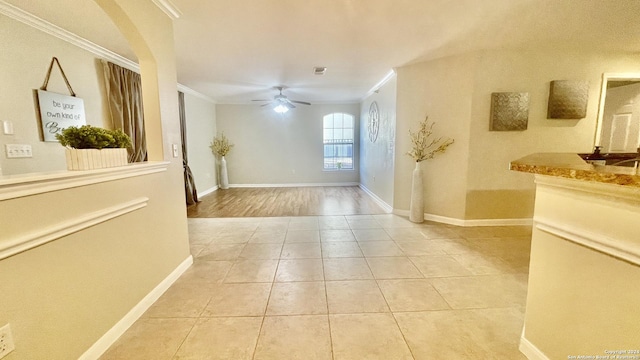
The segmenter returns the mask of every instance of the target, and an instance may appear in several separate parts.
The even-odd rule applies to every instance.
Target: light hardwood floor
[[[233,188],[225,190],[218,190],[200,199],[200,203],[188,207],[187,211],[188,217],[195,218],[228,217],[266,217],[289,216],[330,215],[367,215],[384,214],[385,212],[372,198],[357,186],[342,186],[340,187],[302,187],[280,188]]]

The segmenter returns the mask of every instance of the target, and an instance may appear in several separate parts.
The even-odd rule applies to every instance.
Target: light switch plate
[[[173,150],[173,157],[176,158],[179,156],[178,148],[178,144],[172,144]]]
[[[32,158],[32,149],[31,145],[27,144],[5,144],[6,156],[8,158]]]
[[[13,123],[10,121],[3,121],[3,133],[6,135],[12,135],[14,134]]]
[[[15,347],[11,331],[10,325],[7,324],[0,328],[0,359],[3,358],[15,349]]]

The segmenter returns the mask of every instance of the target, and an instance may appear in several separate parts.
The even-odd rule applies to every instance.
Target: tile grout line
[[[400,327],[393,311],[386,296],[385,296],[384,292],[380,286],[380,280],[382,279],[377,279],[374,277],[377,287],[386,303],[389,310],[396,326],[401,335],[403,340],[413,359],[415,360],[415,356],[411,347],[407,341],[405,335]],[[424,274],[416,267],[414,263],[410,260],[408,255],[399,247],[396,241],[387,231],[384,227],[382,228],[387,234],[391,239],[393,243],[397,246],[404,255],[405,258],[410,261],[410,262],[418,271],[424,278]]]
[[[404,341],[413,359],[415,360],[415,356],[411,347],[407,341],[406,337],[399,324],[394,312],[391,312],[391,315],[394,320],[394,322]]]
[[[189,336],[193,331],[193,330],[198,322],[199,318],[198,317],[189,330],[189,331],[179,345],[171,357],[171,359],[174,359],[178,354],[178,353],[186,341]]]
[[[407,340],[405,335],[400,326],[394,312],[391,307],[387,298],[384,293],[384,292],[380,286],[380,279],[376,279],[374,275],[374,279],[379,290],[388,307],[395,324],[402,337],[403,340],[413,359],[415,360],[415,356],[412,349]],[[406,258],[416,269],[422,275],[423,279],[426,279],[424,275],[416,265],[411,261],[409,257],[398,245],[396,241],[387,231],[384,227],[382,229],[389,235],[392,241],[400,250],[404,254],[404,258]]]
[[[329,333],[330,346],[331,354],[331,359],[334,360],[335,358],[333,342],[333,338],[331,330],[331,320],[329,308],[328,294],[326,280],[325,270],[324,257],[323,255],[322,238],[320,234],[320,239],[321,243],[320,248],[320,260],[322,265],[323,283],[325,292],[325,296],[327,313],[327,321]],[[345,220],[346,222],[346,217]]]
[[[255,357],[262,333],[263,326],[267,316],[267,312],[269,304],[275,283],[276,277],[279,267],[280,263],[280,259],[278,259],[278,263],[274,272],[269,293],[263,314],[261,323],[256,340],[256,343],[254,347],[253,353],[251,358],[255,360]],[[281,249],[281,254],[282,252],[282,247]]]
[[[198,323],[202,317],[202,315],[206,310],[210,303],[213,298],[212,294],[207,302],[207,303],[199,313],[189,331],[184,338],[180,343],[176,350],[173,354],[171,358],[175,358],[182,347],[191,333],[192,333],[195,327]],[[222,277],[223,282],[224,280],[230,271],[233,266],[233,264],[226,272],[223,278]],[[194,256],[194,262],[196,261]]]

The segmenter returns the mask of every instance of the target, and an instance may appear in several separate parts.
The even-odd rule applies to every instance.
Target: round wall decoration
[[[369,111],[368,126],[367,125],[369,138],[372,143],[376,141],[378,136],[379,129],[380,117],[377,103],[375,101],[371,103]]]

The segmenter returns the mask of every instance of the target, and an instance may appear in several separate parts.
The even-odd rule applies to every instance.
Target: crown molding
[[[396,75],[396,73],[395,69],[391,69],[385,76],[383,79],[382,79],[371,88],[365,95],[361,100],[361,102],[363,102],[370,96],[379,91],[382,86],[383,86]]]
[[[186,94],[189,94],[216,105],[217,102],[213,99],[186,86],[178,83],[177,89],[182,92]]]
[[[49,22],[38,17],[19,8],[0,0],[0,13],[32,27],[45,33],[70,43],[73,45],[88,51],[100,57],[118,64],[131,70],[139,72],[139,67],[137,63],[96,44]]]
[[[62,28],[38,17],[4,1],[0,0],[0,13],[8,17],[32,27],[45,33],[60,39],[89,52],[101,58],[112,62],[128,69],[140,73],[140,66],[135,62],[126,58]],[[212,103],[216,103],[213,99],[179,83],[178,90],[192,95]],[[153,2],[168,3],[168,0],[155,0]],[[161,9],[163,8],[156,3]],[[176,11],[180,12],[174,7]]]
[[[182,14],[182,12],[169,0],[152,0],[155,5],[159,8],[168,16],[172,19],[178,19]]]

